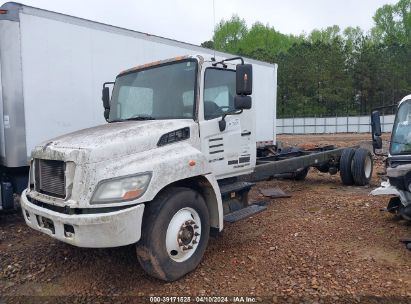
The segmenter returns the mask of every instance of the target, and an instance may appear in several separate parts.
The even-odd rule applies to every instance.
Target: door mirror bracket
[[[221,132],[225,130],[226,128],[226,124],[225,117],[228,115],[238,115],[242,113],[243,112],[242,108],[241,110],[235,110],[231,112],[225,113],[222,117],[222,119],[218,122],[219,124],[219,129]]]

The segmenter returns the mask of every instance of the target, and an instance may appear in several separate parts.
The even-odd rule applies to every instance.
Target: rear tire
[[[149,275],[165,281],[175,281],[196,268],[200,262],[206,249],[209,237],[210,230],[208,209],[203,198],[199,193],[187,188],[175,187],[166,190],[162,193],[153,201],[147,204],[144,213],[141,239],[137,244],[136,250],[138,259],[141,266]]]
[[[309,169],[309,167],[307,168],[305,168],[300,171],[295,172],[293,176],[293,179],[297,181],[303,181],[306,177],[308,173]]]
[[[353,158],[352,173],[355,185],[362,186],[368,185],[371,179],[373,170],[373,160],[371,152],[364,148],[360,148],[356,150]]]
[[[340,176],[341,180],[344,185],[352,185],[354,184],[354,180],[352,172],[352,163],[355,152],[355,149],[351,148],[348,148],[344,149],[341,155],[339,164],[340,172]]]

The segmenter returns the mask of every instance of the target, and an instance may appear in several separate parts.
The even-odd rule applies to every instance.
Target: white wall
[[[277,134],[312,134],[335,133],[368,133],[371,131],[370,120],[370,116],[348,116],[344,117],[325,117],[317,118],[313,117],[305,118],[295,118],[277,119]],[[395,115],[387,115],[381,117],[382,132],[391,132],[392,126],[394,122]]]

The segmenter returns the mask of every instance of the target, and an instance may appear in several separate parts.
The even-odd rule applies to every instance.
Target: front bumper
[[[141,236],[141,228],[144,209],[144,204],[140,204],[129,208],[107,213],[88,214],[76,215],[70,215],[57,212],[32,204],[27,198],[26,191],[23,191],[21,198],[21,205],[23,214],[27,225],[36,230],[44,233],[54,238],[78,247],[101,248],[122,246],[138,242]]]
[[[374,196],[385,195],[401,196],[401,192],[395,187],[390,184],[389,181],[383,181],[380,187],[373,190],[372,190],[370,194]]]

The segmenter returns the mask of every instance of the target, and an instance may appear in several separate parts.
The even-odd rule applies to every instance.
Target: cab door
[[[245,110],[240,114],[236,115],[229,115],[225,116],[226,128],[220,132],[219,123],[225,113],[234,111],[234,99],[236,92],[236,78],[235,65],[230,65],[226,68],[214,67],[210,64],[205,64],[201,74],[202,80],[199,117],[201,143],[202,151],[206,156],[212,169],[212,173],[219,179],[250,173],[252,172],[255,165],[255,155],[256,151],[255,136],[255,121],[253,117],[253,109]]]

